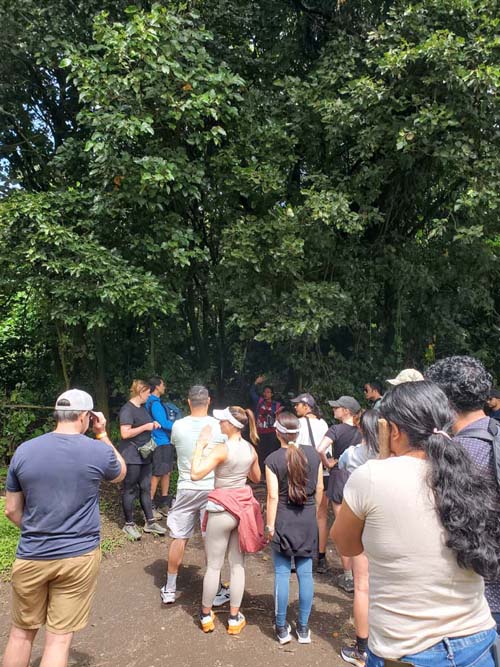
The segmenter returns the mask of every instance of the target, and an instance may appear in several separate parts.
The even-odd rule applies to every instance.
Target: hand
[[[160,424],[158,422],[154,421],[152,422],[148,422],[148,423],[144,425],[144,431],[151,431],[155,429],[160,428]]]
[[[264,374],[260,374],[255,380],[255,384],[261,384],[265,381],[266,377]]]
[[[92,427],[93,431],[96,435],[102,433],[106,431],[106,419],[102,412],[98,412],[92,411]]]
[[[209,425],[205,425],[201,431],[198,437],[197,446],[204,449],[207,445],[212,439],[212,427]]]
[[[275,532],[274,526],[265,526],[265,537],[268,543],[269,542],[272,540]]]

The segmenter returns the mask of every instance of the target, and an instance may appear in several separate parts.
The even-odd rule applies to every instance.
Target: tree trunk
[[[105,352],[101,328],[95,329],[94,339],[96,358],[95,394],[95,399],[96,409],[102,412],[108,421],[109,415],[108,393],[105,370]]]

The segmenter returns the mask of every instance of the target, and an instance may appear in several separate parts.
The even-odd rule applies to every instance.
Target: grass
[[[5,516],[4,512],[5,508],[5,498],[0,498],[0,578],[5,578],[9,573],[15,557],[15,554],[19,537],[19,529],[12,524]]]

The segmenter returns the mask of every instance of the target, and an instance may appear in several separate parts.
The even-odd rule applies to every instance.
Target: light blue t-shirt
[[[63,434],[51,432],[23,443],[16,449],[9,468],[6,485],[7,492],[23,492],[25,504],[21,528],[21,535],[16,554],[19,559],[38,560],[51,560],[78,556],[89,552],[98,547],[100,540],[99,487],[102,480],[113,480],[120,474],[121,466],[112,448],[100,441],[80,434]]]
[[[212,490],[214,487],[214,475],[213,471],[201,480],[197,481],[191,480],[191,464],[197,441],[200,433],[204,426],[210,425],[212,429],[212,441],[223,442],[223,437],[220,430],[220,422],[211,416],[199,417],[187,416],[177,421],[173,424],[171,436],[171,443],[175,446],[177,454],[178,480],[177,489],[204,490]]]

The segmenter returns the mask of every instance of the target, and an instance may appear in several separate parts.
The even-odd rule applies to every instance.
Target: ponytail
[[[304,505],[307,500],[306,488],[308,469],[308,465],[306,457],[303,451],[293,442],[289,442],[286,455],[288,484],[288,495],[291,502],[297,505]]]
[[[244,409],[248,419],[249,431],[250,440],[253,445],[257,446],[260,439],[257,430],[255,418],[253,411],[248,409]]]
[[[437,512],[441,522],[447,533],[446,546],[452,550],[460,567],[472,570],[487,579],[498,579],[500,572],[500,563],[498,557],[500,550],[500,528],[498,498],[495,491],[488,485],[463,446],[451,439],[447,433],[453,420],[447,397],[436,384],[426,381],[399,384],[384,396],[379,408],[383,418],[394,424],[407,435],[411,448],[425,452],[430,465],[428,484],[433,493]]]

